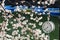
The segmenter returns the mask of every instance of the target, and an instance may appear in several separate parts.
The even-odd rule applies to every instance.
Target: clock
[[[55,27],[54,23],[50,21],[46,21],[44,24],[43,22],[42,29],[45,33],[49,33],[53,31],[55,28]]]

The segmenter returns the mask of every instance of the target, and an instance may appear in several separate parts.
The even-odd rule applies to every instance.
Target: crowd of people
[[[18,2],[18,5],[22,5],[33,6],[31,5],[38,6],[44,6],[45,5],[49,7],[60,7],[59,4],[59,0],[6,0],[5,4],[8,5],[12,5],[16,6],[16,2]],[[9,3],[8,4],[8,2],[9,2]]]
[[[42,26],[43,22],[40,22],[40,20],[42,20],[44,18],[41,16],[38,17],[39,16],[33,13],[31,13],[27,15],[27,14],[23,14],[23,13],[15,13],[15,14],[11,14],[11,13],[8,14],[8,13],[5,14],[3,11],[1,17],[5,19],[2,21],[2,23],[0,23],[0,40],[50,40],[50,36],[47,34],[44,33],[44,32],[42,32],[42,30],[40,29],[40,26]],[[10,34],[7,31],[13,31]],[[39,25],[39,28],[37,28],[38,27],[37,25]],[[31,22],[31,21],[35,21],[35,22]],[[10,28],[8,28],[10,26]],[[38,23],[38,24],[35,23]],[[34,16],[36,16],[34,17]],[[30,27],[30,26],[32,26]],[[29,16],[28,16],[29,15]],[[27,18],[28,17],[28,18]],[[10,20],[11,20],[11,21]],[[30,22],[29,22],[30,21]],[[15,23],[16,22],[16,23]],[[13,30],[12,30],[13,29]]]
[[[4,2],[6,0],[2,1],[2,5],[1,5],[4,12],[3,11],[1,17],[4,18],[3,22],[2,23],[0,23],[0,40],[50,40],[50,36],[47,34],[44,33],[44,32],[42,32],[42,30],[40,29],[40,26],[42,26],[43,22],[39,21],[43,19],[43,17],[41,16],[41,14],[39,15],[34,14],[33,12],[32,13],[25,13],[25,11],[22,11],[22,13],[18,13],[18,12],[17,13],[14,13],[15,14],[11,13],[11,11],[8,10],[4,10]],[[42,0],[37,1],[37,0],[29,0],[28,2],[24,0],[19,1],[17,0],[14,2],[14,0],[11,2],[10,0],[9,3],[11,3],[12,5],[17,5],[18,4],[18,5],[27,5],[27,6],[30,6],[33,5],[33,6],[37,6],[37,4],[40,6],[41,5],[43,6],[44,4],[45,8],[46,8],[46,5],[50,5],[50,3],[47,2],[47,1],[42,1]],[[7,33],[7,31],[13,31],[11,32],[11,35]],[[17,9],[19,9],[18,6],[17,6],[17,9],[16,9],[18,11]],[[39,25],[39,28],[37,28],[38,26],[37,25]],[[31,21],[33,21],[32,23]],[[16,23],[14,23],[15,21]],[[8,28],[10,26],[10,28]],[[30,28],[30,26],[32,27]],[[1,10],[1,7],[0,10]],[[53,4],[55,4],[53,3]],[[27,14],[29,14],[27,15]],[[39,23],[37,24],[37,23]],[[14,29],[12,30],[12,29]],[[13,2],[14,2],[14,3]],[[46,2],[46,3],[45,2]],[[20,11],[20,10],[19,10]],[[24,14],[25,13],[25,14]],[[27,18],[28,17],[28,18]],[[11,21],[10,20],[11,20]],[[30,21],[30,22],[29,22]],[[20,33],[19,33],[20,32]]]
[[[2,4],[0,6],[2,6],[3,12],[1,12],[1,16],[0,17],[5,19],[0,23],[0,40],[50,40],[50,36],[49,35],[42,32],[42,30],[40,28],[37,28],[37,25],[39,25],[39,27],[42,26],[43,22],[40,22],[40,20],[42,20],[43,18],[42,16],[39,16],[39,17],[38,16],[35,16],[36,14],[33,13],[28,13],[28,15],[27,14],[24,14],[25,12],[23,11],[23,13],[18,13],[19,12],[12,14],[9,10],[4,10],[4,2],[6,0],[2,1]],[[13,31],[10,34],[7,31]],[[26,1],[23,0],[22,3]],[[36,21],[32,23],[31,21]],[[19,4],[19,3],[16,3],[16,4]],[[15,24],[14,22],[16,22]],[[8,28],[10,26],[10,28]],[[31,26],[31,28],[29,26]],[[33,3],[34,6],[34,3]],[[38,24],[35,24],[38,23]],[[1,8],[0,9],[1,10]],[[28,16],[28,15],[30,15]],[[10,20],[12,20],[10,21]],[[14,29],[12,30],[12,29]],[[34,1],[33,1],[34,2]],[[24,3],[25,4],[25,3]],[[34,16],[35,16],[35,17]],[[28,18],[27,17],[28,17]],[[30,21],[30,22],[29,21]]]

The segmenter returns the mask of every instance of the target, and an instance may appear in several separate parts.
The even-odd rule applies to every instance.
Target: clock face
[[[46,21],[42,26],[42,30],[46,33],[48,33],[52,32],[55,28],[55,27],[54,23],[50,21]]]

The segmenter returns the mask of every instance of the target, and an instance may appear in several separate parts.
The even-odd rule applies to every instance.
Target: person
[[[55,1],[57,0],[48,0],[50,4],[55,4]]]
[[[45,5],[48,5],[46,6],[50,5],[48,2],[48,0],[46,0],[44,1]]]
[[[5,4],[4,2],[6,1],[4,0],[2,0],[2,4],[1,4],[4,8]]]
[[[36,6],[37,4],[37,0],[33,0],[29,3],[31,3],[31,5]]]
[[[45,14],[49,13],[49,12],[48,8],[45,4],[43,10],[44,10],[43,14]]]
[[[4,4],[5,0],[1,0],[3,1],[0,1],[0,11],[4,11],[5,9],[4,8],[5,2]]]
[[[18,3],[16,3],[16,7],[14,11],[19,12],[20,12],[20,7],[19,9]]]
[[[48,0],[42,0],[42,6],[46,6],[50,5]]]
[[[23,5],[30,7],[31,5],[28,1],[22,0],[19,2],[19,5],[25,6]]]
[[[40,1],[37,1],[37,6],[42,6],[42,0],[38,0]]]
[[[51,0],[50,1],[49,3],[51,4],[47,7],[52,8],[52,7],[56,8],[60,8],[60,0],[54,0],[56,1],[52,0],[54,2],[51,2]]]

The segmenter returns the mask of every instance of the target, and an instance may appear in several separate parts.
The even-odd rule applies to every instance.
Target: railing
[[[29,9],[33,10],[38,13],[44,12],[44,8],[42,7],[32,7],[28,8],[28,6],[24,6],[26,5],[22,6],[20,4],[19,8],[22,10],[26,9],[24,10]],[[58,8],[48,8],[49,11],[54,14],[60,14],[60,9]],[[10,6],[5,6],[5,9],[12,10],[10,11],[14,12],[14,9],[17,7],[15,6],[13,7],[9,5]]]

